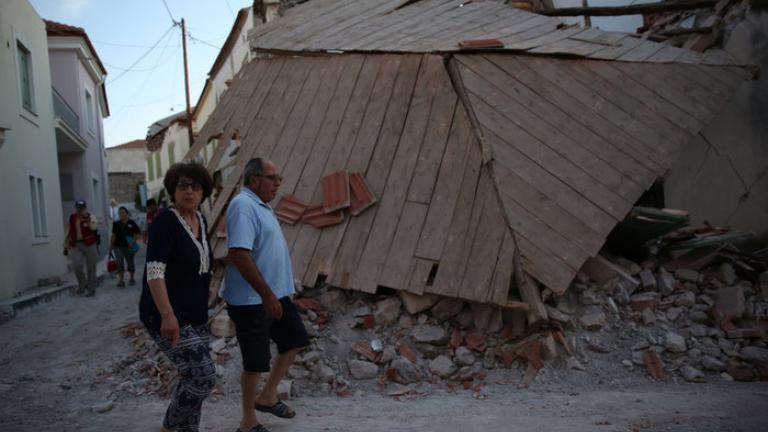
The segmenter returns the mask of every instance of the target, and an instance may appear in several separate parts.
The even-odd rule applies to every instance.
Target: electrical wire
[[[109,42],[91,39],[95,44],[113,46],[121,47],[136,48],[143,48],[145,49],[150,48],[152,47],[148,45],[144,45],[126,44]],[[168,45],[168,47],[181,47],[180,43],[175,45]]]
[[[222,48],[218,46],[216,46],[208,42],[194,37],[188,32],[187,31],[187,36],[188,36],[190,40],[201,43],[208,46],[218,50]]]
[[[233,18],[234,16],[235,18],[235,14],[228,0],[224,0]]]
[[[134,62],[120,74],[107,83],[107,85],[112,84],[119,79],[129,72],[132,72],[134,67],[140,62],[159,45],[162,40],[177,26],[175,24],[170,27],[166,31],[151,47]]]
[[[166,10],[171,19],[174,24],[178,24],[174,17],[173,16],[166,2],[166,0],[162,0]]]

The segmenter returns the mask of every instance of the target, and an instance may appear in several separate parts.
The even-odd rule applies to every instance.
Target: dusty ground
[[[465,390],[449,391],[445,386],[423,383],[418,388],[421,396],[400,401],[384,395],[374,382],[354,383],[355,395],[347,398],[316,392],[300,396],[290,402],[298,411],[298,417],[289,421],[262,416],[262,421],[274,431],[495,431],[768,431],[768,386],[764,383],[736,383],[717,381],[707,384],[652,383],[639,371],[616,376],[620,364],[607,373],[600,363],[588,363],[586,372],[568,370],[561,360],[547,364],[530,389],[517,389],[520,370],[494,370],[479,393]],[[110,411],[100,414],[91,410],[108,399],[116,383],[97,379],[103,370],[130,353],[127,340],[119,336],[119,328],[137,320],[138,286],[120,290],[107,278],[93,298],[66,297],[39,307],[0,326],[0,401],[0,431],[157,431],[167,402],[155,396],[128,396],[121,394]],[[202,431],[234,431],[238,421],[239,401],[238,385],[228,372],[222,384],[223,396],[204,405]]]

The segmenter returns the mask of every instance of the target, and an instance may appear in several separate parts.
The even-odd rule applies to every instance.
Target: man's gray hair
[[[259,175],[263,173],[263,159],[259,157],[252,159],[248,161],[245,167],[243,175],[243,184],[247,186],[250,182],[251,177],[255,175]]]

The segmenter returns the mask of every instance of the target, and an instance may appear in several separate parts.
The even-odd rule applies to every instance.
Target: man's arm
[[[275,319],[280,319],[282,315],[282,306],[277,298],[269,286],[263,278],[258,268],[252,260],[250,254],[249,250],[242,248],[230,248],[226,259],[230,263],[235,266],[243,277],[261,297],[268,317]]]

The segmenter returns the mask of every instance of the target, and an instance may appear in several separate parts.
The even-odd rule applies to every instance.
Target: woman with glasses
[[[177,367],[179,380],[166,412],[161,431],[197,431],[199,427],[202,403],[215,386],[215,366],[209,354],[207,323],[208,295],[211,276],[212,252],[207,235],[208,227],[206,221],[198,209],[202,201],[212,194],[213,182],[205,167],[195,162],[173,164],[165,175],[164,184],[173,204],[170,208],[157,214],[150,227],[142,294],[140,302],[140,317],[151,336],[164,353]]]

